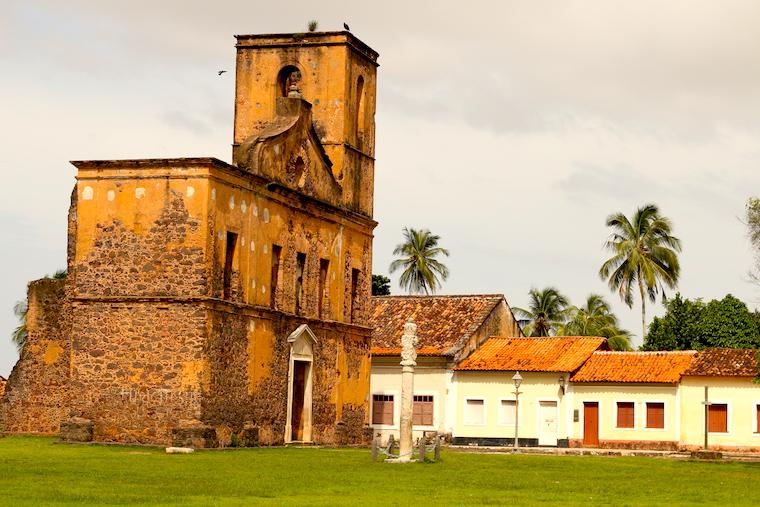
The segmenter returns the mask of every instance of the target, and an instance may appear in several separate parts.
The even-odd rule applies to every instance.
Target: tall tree
[[[709,347],[740,348],[760,348],[760,331],[756,317],[743,302],[729,294],[720,300],[712,300],[706,303],[699,299],[692,300],[683,298],[677,293],[676,296],[665,303],[666,313],[661,317],[656,317],[650,326],[648,334],[643,346],[644,350],[688,350]]]
[[[692,300],[683,298],[679,292],[673,297],[664,302],[666,313],[661,317],[655,317],[649,327],[649,331],[641,347],[645,350],[692,350],[702,341],[700,337],[700,322],[705,304],[699,299]]]
[[[432,234],[428,229],[403,228],[404,241],[395,247],[393,254],[398,257],[390,264],[390,273],[403,269],[399,281],[400,286],[409,293],[422,293],[426,294],[435,293],[449,276],[449,269],[436,258],[440,256],[449,256],[449,251],[439,246],[440,236]]]
[[[21,352],[28,338],[27,321],[28,306],[26,301],[17,301],[13,308],[13,311],[19,322],[19,325],[14,330],[11,338],[19,353]]]
[[[609,346],[614,350],[631,350],[630,333],[618,327],[618,319],[611,310],[609,305],[601,295],[590,294],[587,298],[584,306],[580,307],[570,306],[567,311],[568,321],[560,327],[559,333],[570,336],[598,336],[607,338]]]
[[[634,300],[634,287],[638,285],[641,307],[642,337],[646,339],[646,302],[647,296],[654,303],[658,294],[665,294],[664,290],[665,286],[672,289],[676,287],[680,273],[680,266],[677,253],[681,251],[681,241],[671,234],[672,225],[670,220],[660,215],[657,205],[649,204],[636,210],[631,220],[621,213],[611,214],[605,224],[614,230],[605,244],[606,249],[612,252],[613,256],[605,261],[600,269],[599,274],[602,279],[607,279],[610,289],[618,292],[621,298],[631,308]]]
[[[548,287],[542,290],[532,288],[529,293],[529,302],[528,309],[513,307],[513,311],[517,316],[530,321],[523,329],[523,333],[527,336],[536,336],[540,337],[553,335],[565,321],[567,316],[567,311],[569,303],[567,298],[563,295],[555,287]]]
[[[754,282],[760,285],[760,198],[751,198],[747,200],[746,211],[746,220],[749,238],[752,246],[755,258],[755,264],[754,269],[750,271],[750,276]]]
[[[390,285],[391,279],[383,275],[372,274],[372,296],[382,296],[391,294],[390,289]]]

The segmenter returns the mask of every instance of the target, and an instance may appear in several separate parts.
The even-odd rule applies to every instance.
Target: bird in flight
[[[218,72],[218,76],[221,76],[222,74],[228,72],[225,70],[219,70]]]
[[[348,31],[350,31],[350,29],[347,23],[344,22],[343,25],[344,29]]]

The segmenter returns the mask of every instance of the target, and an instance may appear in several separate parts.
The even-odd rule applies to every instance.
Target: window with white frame
[[[615,427],[629,429],[635,427],[635,406],[634,402],[617,402],[617,423]]]
[[[483,399],[466,399],[464,419],[466,425],[485,425],[485,408]]]
[[[499,408],[499,417],[498,421],[500,425],[507,425],[514,426],[516,422],[516,404],[515,400],[501,400]]]

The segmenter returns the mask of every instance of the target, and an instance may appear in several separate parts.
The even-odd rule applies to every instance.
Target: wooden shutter
[[[648,402],[646,405],[646,428],[664,428],[664,403],[660,402]]]
[[[394,399],[393,395],[373,395],[372,424],[391,425],[393,424],[393,405]]]
[[[727,404],[712,404],[708,406],[708,432],[719,432],[723,433],[727,432]]]
[[[415,395],[413,398],[413,425],[418,426],[433,426],[433,395]]]
[[[634,428],[634,402],[617,402],[617,428]]]
[[[756,405],[756,432],[759,433],[760,433],[760,404]]]

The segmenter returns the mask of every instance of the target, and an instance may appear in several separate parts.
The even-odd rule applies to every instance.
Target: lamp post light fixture
[[[519,372],[520,371],[516,371],[512,378],[515,386],[515,389],[514,393],[515,397],[515,430],[514,449],[517,450],[518,448],[518,425],[519,403],[518,399],[520,394],[519,389],[523,379]]]

